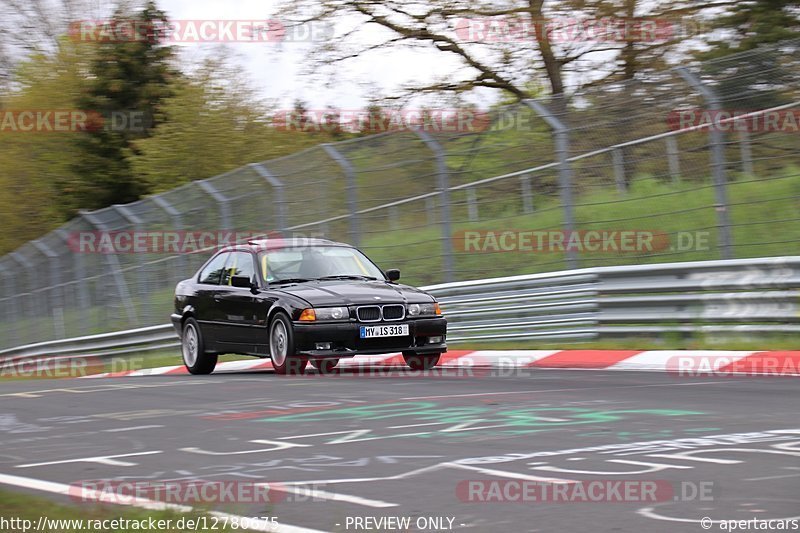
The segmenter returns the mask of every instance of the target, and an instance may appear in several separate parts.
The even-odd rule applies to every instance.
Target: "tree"
[[[507,0],[500,2],[488,0],[435,0],[425,3],[365,0],[300,0],[285,4],[284,13],[299,25],[326,22],[346,27],[343,34],[313,50],[313,69],[324,65],[336,69],[342,62],[404,47],[441,55],[443,65],[452,59],[453,71],[433,82],[426,80],[410,82],[406,90],[418,93],[469,92],[479,89],[491,89],[519,100],[531,96],[525,87],[533,81],[546,80],[551,95],[564,93],[568,82],[579,86],[614,79],[631,79],[642,70],[658,68],[669,51],[678,52],[687,37],[676,30],[684,19],[734,4],[735,0],[718,0],[702,3],[687,0],[646,2],[642,0],[569,0],[561,2],[540,0]],[[674,26],[654,33],[648,24],[657,24],[659,20]]]
[[[710,49],[698,54],[700,59],[711,59],[743,51],[751,50],[762,44],[767,44],[800,37],[800,7],[794,0],[745,0],[735,4],[726,15],[718,18],[714,26],[721,30],[723,38],[709,39]]]
[[[260,103],[253,89],[244,81],[246,75],[224,48],[219,48],[192,73],[175,81],[173,94],[164,100],[160,113],[169,120],[160,120],[148,138],[135,141],[135,154],[131,157],[132,169],[138,181],[144,183],[151,192],[162,192],[195,180],[211,177],[251,163],[289,154],[331,138],[311,134],[292,127],[273,127],[269,109]],[[304,103],[297,101],[294,111],[307,118],[307,109]]]
[[[20,132],[7,128],[0,132],[0,188],[0,227],[5,228],[0,237],[0,254],[8,252],[30,239],[36,238],[60,224],[66,217],[62,192],[75,180],[71,167],[82,157],[73,140],[73,131],[59,132]],[[65,110],[74,108],[74,102],[85,87],[84,74],[92,61],[91,50],[63,41],[54,55],[35,54],[18,64],[14,73],[15,90],[6,92],[0,100],[0,113],[27,110]]]
[[[112,204],[133,202],[149,191],[148,184],[137,179],[130,166],[130,158],[136,154],[135,141],[149,137],[151,130],[164,118],[160,111],[161,104],[171,91],[170,83],[178,75],[169,65],[174,51],[163,43],[165,35],[157,29],[167,24],[166,16],[151,0],[143,10],[130,16],[120,9],[116,12],[110,24],[121,26],[133,19],[146,29],[148,34],[97,42],[96,59],[92,62],[89,86],[77,102],[80,108],[103,116],[103,125],[79,135],[77,143],[84,156],[73,168],[80,180],[72,190],[66,192],[75,206],[86,208],[101,208]]]

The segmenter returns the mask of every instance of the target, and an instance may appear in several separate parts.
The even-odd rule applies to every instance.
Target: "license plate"
[[[364,326],[360,326],[360,338],[390,337],[399,336],[405,336],[409,335],[409,328],[408,324],[403,324],[399,325]]]

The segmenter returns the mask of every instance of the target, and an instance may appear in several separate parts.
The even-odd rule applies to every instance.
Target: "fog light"
[[[330,342],[324,342],[322,343],[316,343],[316,350],[331,350],[332,348],[332,343]]]
[[[442,342],[443,338],[442,336],[431,336],[433,337],[429,337],[429,343],[432,344],[438,344]]]

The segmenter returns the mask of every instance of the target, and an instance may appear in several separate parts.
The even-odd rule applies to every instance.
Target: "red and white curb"
[[[655,350],[647,351],[625,350],[530,350],[466,351],[452,350],[442,355],[438,368],[453,369],[476,367],[487,368],[545,368],[644,371],[668,372],[688,376],[739,375],[775,376],[800,376],[800,351],[728,351],[706,350]],[[349,370],[394,367],[404,367],[404,361],[400,353],[372,356],[358,356],[340,361],[338,368]],[[82,376],[88,378],[154,376],[188,374],[183,365]],[[252,359],[218,363],[214,373],[219,374],[273,369],[269,359]]]

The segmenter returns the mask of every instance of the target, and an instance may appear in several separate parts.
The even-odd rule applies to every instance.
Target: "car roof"
[[[239,249],[248,250],[254,250],[259,251],[285,248],[332,246],[351,247],[351,245],[326,239],[316,238],[286,238],[274,238],[257,239],[251,240],[245,245],[241,245]]]

